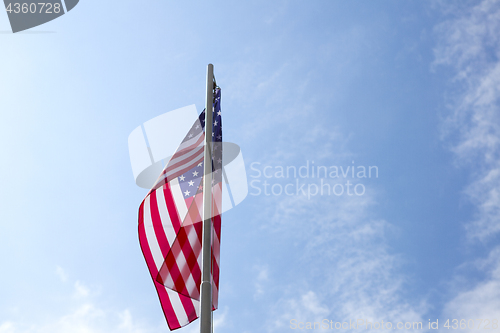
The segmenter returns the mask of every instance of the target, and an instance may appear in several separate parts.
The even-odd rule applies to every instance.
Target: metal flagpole
[[[212,160],[211,156],[212,138],[212,129],[213,87],[213,65],[208,63],[207,70],[206,101],[205,106],[205,136],[204,159],[203,201],[203,224],[202,247],[202,271],[200,321],[200,333],[212,333],[212,295],[211,272],[211,238],[212,234],[211,225],[211,202],[212,174]]]

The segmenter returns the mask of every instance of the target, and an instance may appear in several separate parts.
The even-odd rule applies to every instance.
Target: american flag
[[[156,183],[141,204],[139,211],[139,241],[169,327],[172,330],[182,327],[198,318],[200,303],[202,221],[203,211],[203,172],[205,111],[203,111],[186,136],[162,172]],[[212,161],[212,269],[213,311],[218,305],[219,269],[221,221],[220,217],[222,198],[222,130],[220,104],[220,89],[215,89],[213,110]]]

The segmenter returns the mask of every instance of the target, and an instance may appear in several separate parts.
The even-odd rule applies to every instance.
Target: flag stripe
[[[154,258],[153,252],[160,252],[158,245],[156,250],[154,245],[148,237],[147,229],[154,229],[146,226],[145,217],[149,210],[144,208],[148,206],[147,197],[141,205],[139,211],[139,239],[142,251],[144,256],[156,289],[168,325],[171,330],[184,326],[197,318],[199,314],[199,302],[198,302],[169,289],[155,280],[158,273],[157,269],[158,265]],[[153,245],[153,250],[150,246]]]
[[[188,140],[182,142],[177,149],[177,151],[179,151],[188,147],[192,146],[196,146],[200,142],[199,138],[201,137],[203,142],[204,136],[204,132],[200,130],[200,132],[198,132],[198,134],[193,137],[188,139]]]
[[[170,186],[172,195],[173,197],[173,201],[175,202],[179,217],[180,220],[183,221],[188,211],[188,208],[185,201],[184,202],[184,197],[178,181],[178,178],[176,178],[170,182]],[[178,229],[177,227],[176,232],[177,234]]]
[[[165,234],[160,216],[158,211],[157,198],[156,193],[163,189],[158,189],[152,193],[149,197],[150,208],[151,218],[155,235],[156,240],[159,245],[162,256],[162,262],[170,250],[170,247],[167,238]]]
[[[168,295],[170,297],[171,303],[173,310],[177,309],[179,310],[175,311],[176,319],[179,323],[180,328],[190,322],[189,318],[187,314],[188,311],[184,311],[182,310],[187,308],[186,307],[182,299],[186,297],[176,292],[169,289],[167,289]],[[192,303],[188,306],[191,310],[192,304]],[[161,287],[165,288],[164,286]]]
[[[203,142],[204,136],[200,134],[197,138],[197,140],[194,144],[184,147],[179,147],[178,151],[175,153],[169,162],[169,165],[166,170],[167,172],[176,167],[184,160],[196,154],[200,147],[204,149],[204,145]]]
[[[168,189],[164,189],[160,191],[156,190],[157,197],[157,201],[158,209],[160,216],[162,222],[163,230],[167,238],[168,244],[172,244],[175,239],[178,229],[175,229],[172,223],[168,223],[170,222],[165,196],[165,192]]]
[[[167,183],[163,186],[164,190],[164,194],[166,205],[169,215],[170,219],[169,223],[171,223],[176,231],[176,233],[178,232],[181,226],[181,221],[178,214],[177,209],[177,202],[175,202],[174,198],[171,191],[170,183]]]
[[[144,256],[152,278],[165,316],[170,329],[174,329],[181,326],[178,320],[172,305],[170,301],[170,298],[165,287],[155,282],[155,276],[157,275],[157,271],[155,269],[156,265],[154,261],[152,253],[150,249],[150,244],[147,239],[144,221],[144,212],[145,199],[140,207],[139,214],[139,239],[142,251]]]
[[[164,258],[154,231],[153,223],[151,219],[150,204],[150,197],[148,196],[144,201],[144,223],[143,221],[145,234],[154,263],[157,270],[161,267]]]
[[[178,166],[174,169],[172,169],[168,172],[166,174],[167,181],[174,178],[179,176],[188,171],[192,168],[198,164],[203,161],[204,156],[203,147],[201,147],[197,152],[196,150],[197,155],[196,155],[190,160],[179,166]]]

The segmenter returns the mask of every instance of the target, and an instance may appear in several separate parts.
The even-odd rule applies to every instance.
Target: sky
[[[484,0],[455,2],[434,0],[286,1],[151,1],[147,2],[82,0],[72,11],[46,24],[12,35],[6,13],[0,13],[0,183],[0,333],[140,333],[169,332],[139,246],[137,231],[137,211],[148,191],[135,185],[128,150],[128,136],[137,126],[168,111],[195,104],[199,113],[204,107],[206,64],[213,63],[220,88],[225,141],[239,144],[245,162],[249,192],[246,200],[222,215],[221,262],[219,309],[214,312],[214,332],[288,332],[300,329],[291,323],[357,321],[404,323],[438,321],[441,332],[447,320],[476,319],[471,332],[500,317],[500,34],[500,1]],[[178,332],[198,332],[198,320]],[[328,173],[318,173],[317,166],[324,166]]]

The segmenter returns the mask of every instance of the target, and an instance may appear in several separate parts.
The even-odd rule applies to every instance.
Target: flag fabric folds
[[[153,187],[140,205],[139,212],[139,241],[168,325],[171,330],[184,326],[198,318],[200,309],[201,259],[201,252],[203,205],[203,169],[205,126],[205,111],[203,111],[193,125],[164,169]],[[216,310],[218,304],[220,243],[222,200],[222,130],[220,104],[220,89],[215,89],[213,111],[212,158],[212,197],[211,203],[212,215],[212,262],[211,272],[213,296],[211,309]]]

